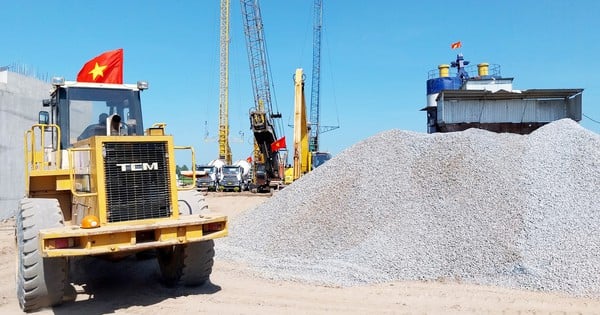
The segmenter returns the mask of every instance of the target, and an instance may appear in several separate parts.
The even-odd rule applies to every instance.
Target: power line
[[[600,121],[596,120],[585,114],[582,114],[584,117],[590,120],[595,123],[600,124]]]

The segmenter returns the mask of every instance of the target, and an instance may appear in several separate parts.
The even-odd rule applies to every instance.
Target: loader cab
[[[105,84],[74,82],[63,82],[60,84],[53,84],[55,88],[49,100],[44,101],[43,105],[51,107],[49,114],[49,123],[56,124],[61,128],[60,142],[63,149],[73,146],[76,142],[84,140],[93,136],[122,135],[143,135],[143,126],[140,97],[140,93],[143,89],[138,86],[121,84]]]

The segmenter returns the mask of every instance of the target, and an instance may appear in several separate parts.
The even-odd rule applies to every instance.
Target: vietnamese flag
[[[451,44],[451,49],[457,49],[462,47],[462,45],[461,41],[458,41]]]
[[[77,82],[85,82],[108,83],[123,84],[123,49],[117,49],[115,50],[105,52],[88,61],[79,72],[77,78]]]
[[[274,152],[278,151],[283,148],[286,148],[285,136],[280,139],[276,141],[271,144],[271,150]]]

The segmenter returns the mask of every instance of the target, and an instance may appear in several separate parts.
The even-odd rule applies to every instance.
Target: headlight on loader
[[[86,215],[82,220],[81,224],[81,228],[86,229],[95,228],[100,227],[99,219],[97,216],[91,215]]]

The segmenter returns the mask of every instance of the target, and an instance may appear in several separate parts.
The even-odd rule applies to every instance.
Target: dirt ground
[[[292,282],[276,281],[257,277],[245,266],[219,260],[215,261],[210,283],[198,288],[166,288],[160,285],[157,265],[155,259],[137,260],[132,258],[118,263],[86,259],[76,262],[74,269],[74,286],[76,290],[71,299],[60,306],[40,311],[36,314],[178,314],[216,313],[221,314],[401,314],[600,314],[600,299],[578,298],[555,294],[511,290],[502,288],[439,282],[398,282],[385,284],[342,288],[323,287]],[[0,314],[21,314],[15,294],[14,220],[0,223]],[[238,214],[266,200],[264,196],[219,193],[206,196],[211,209],[228,215],[233,225]],[[95,271],[83,273],[83,269]],[[217,240],[216,251],[220,247]]]

